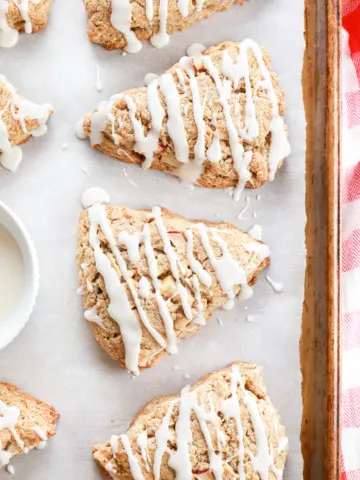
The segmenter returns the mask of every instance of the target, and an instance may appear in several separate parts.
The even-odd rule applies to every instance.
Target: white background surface
[[[41,272],[40,294],[31,320],[18,338],[0,354],[0,380],[13,383],[55,406],[61,415],[56,436],[44,451],[37,451],[13,460],[17,480],[91,480],[101,478],[90,453],[93,444],[109,439],[111,434],[122,434],[138,410],[157,395],[177,392],[189,382],[193,383],[202,375],[235,360],[253,361],[263,365],[269,393],[280,412],[290,438],[290,452],[285,478],[302,478],[299,439],[301,416],[301,404],[298,342],[300,335],[305,255],[304,250],[304,118],[301,87],[303,44],[303,0],[251,0],[243,7],[235,5],[229,10],[172,37],[171,44],[159,52],[146,43],[140,54],[122,57],[118,52],[108,52],[87,42],[86,15],[80,0],[57,0],[54,4],[49,26],[42,34],[23,37],[15,48],[0,52],[0,69],[22,94],[35,101],[53,103],[56,113],[49,123],[49,134],[24,145],[24,160],[16,174],[0,170],[0,197],[22,218],[33,238],[39,255]],[[245,304],[238,302],[232,312],[219,311],[224,327],[213,318],[197,337],[188,340],[180,346],[178,356],[166,358],[134,380],[100,349],[82,315],[81,299],[77,294],[77,275],[75,262],[77,221],[81,208],[81,193],[89,186],[101,186],[110,193],[112,202],[140,208],[161,204],[185,216],[216,221],[216,215],[245,229],[257,222],[263,226],[264,236],[272,251],[272,265],[267,274],[284,284],[284,293],[275,294],[262,273],[255,290],[255,296]],[[288,108],[286,116],[293,152],[273,182],[254,192],[246,192],[237,205],[224,192],[196,188],[192,191],[176,179],[159,172],[143,171],[137,166],[128,166],[94,151],[74,136],[74,125],[81,116],[94,108],[99,101],[129,87],[142,84],[144,75],[150,71],[160,73],[177,61],[192,42],[200,42],[208,46],[227,40],[240,40],[249,36],[268,48],[273,57],[275,70],[279,73]],[[236,220],[236,216],[243,207],[246,195],[252,197],[245,221]],[[96,91],[95,64],[100,65],[103,88],[101,94]],[[253,323],[244,321],[247,314],[257,317]],[[183,378],[185,373],[190,373],[190,381]],[[2,470],[0,480],[9,475]],[[128,184],[128,178],[139,186]],[[61,150],[65,142],[69,148]],[[258,192],[262,200],[255,200]]]

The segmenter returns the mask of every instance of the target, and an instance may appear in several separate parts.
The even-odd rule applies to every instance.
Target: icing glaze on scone
[[[179,479],[184,480],[220,480],[233,479],[248,480],[258,478],[262,480],[281,479],[285,465],[288,448],[288,440],[278,414],[267,395],[261,374],[261,369],[255,365],[237,362],[228,367],[209,374],[192,387],[186,386],[179,395],[164,396],[156,399],[145,407],[137,416],[126,434],[118,436],[113,435],[110,442],[94,446],[93,450],[94,458],[98,463],[113,479],[130,478],[137,480]]]
[[[55,421],[57,420],[58,415],[53,408],[48,405],[25,393],[20,392],[16,386],[0,382],[0,468],[8,466],[11,459],[15,456],[29,453],[33,448],[41,449],[45,448],[49,437],[55,435],[56,431]]]
[[[53,110],[51,104],[36,104],[22,97],[3,75],[0,75],[0,163],[6,168],[12,171],[16,170],[22,159],[22,152],[19,145],[26,142],[30,136],[37,137],[44,135],[47,131],[47,122]]]
[[[257,275],[269,262],[269,250],[266,245],[229,224],[206,224],[202,222],[192,222],[155,206],[151,211],[133,211],[125,208],[94,203],[80,218],[79,231],[79,248],[77,257],[81,292],[84,296],[85,318],[92,323],[94,332],[102,347],[114,358],[134,374],[139,374],[139,368],[150,367],[163,355],[177,353],[179,340],[195,334],[217,308],[233,308],[235,295],[245,300],[252,295],[252,286]]]
[[[170,34],[180,30],[184,30],[198,21],[209,17],[215,13],[228,9],[234,3],[242,4],[243,0],[146,0],[139,1],[129,0],[83,0],[89,18],[88,27],[89,38],[92,42],[100,44],[109,49],[123,48],[127,53],[135,53],[141,50],[142,46],[141,40],[149,39],[154,47],[161,48],[168,44]]]
[[[108,101],[102,102],[95,111],[83,119],[83,128],[79,135],[90,137],[92,146],[126,162],[142,163],[143,168],[154,168],[164,170],[183,179],[208,187],[234,187],[234,196],[237,201],[244,187],[255,187],[272,180],[283,161],[291,153],[283,117],[284,113],[283,93],[279,89],[277,77],[270,71],[270,61],[268,55],[253,41],[248,39],[241,42],[229,42],[209,49],[199,56],[182,58],[179,63],[166,73],[151,81],[147,88],[139,88],[115,95]]]
[[[0,47],[6,47],[6,48],[15,46],[18,41],[19,36],[19,32],[24,32],[28,34],[38,31],[46,26],[48,19],[47,19],[51,4],[51,0],[0,0]]]

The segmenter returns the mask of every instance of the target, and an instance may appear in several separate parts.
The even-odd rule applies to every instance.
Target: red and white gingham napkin
[[[342,0],[343,14],[342,59],[343,104],[342,143],[342,170],[343,174],[342,191],[342,218],[343,222],[342,233],[342,286],[343,290],[342,307],[342,400],[341,435],[342,457],[342,471],[341,480],[360,480],[360,0]]]

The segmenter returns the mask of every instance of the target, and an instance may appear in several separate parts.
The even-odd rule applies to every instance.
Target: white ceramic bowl
[[[6,321],[2,321],[0,327],[0,349],[4,348],[11,343],[24,327],[29,319],[34,307],[39,287],[39,266],[37,254],[33,243],[30,236],[22,222],[7,205],[0,201],[0,225],[6,228],[16,241],[22,254],[24,267],[24,281],[20,298],[13,312]]]

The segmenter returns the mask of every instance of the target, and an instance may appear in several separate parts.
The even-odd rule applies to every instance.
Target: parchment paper
[[[91,457],[91,446],[123,432],[140,408],[156,396],[175,392],[210,371],[238,359],[262,364],[269,394],[280,411],[290,439],[290,453],[285,475],[286,479],[303,477],[299,439],[301,416],[301,381],[298,346],[300,336],[305,258],[304,241],[305,208],[304,204],[305,128],[301,83],[304,42],[303,37],[303,0],[249,0],[243,7],[235,5],[228,11],[201,22],[187,31],[173,35],[170,45],[159,51],[145,43],[142,53],[125,56],[91,45],[86,34],[86,16],[81,0],[56,0],[54,4],[49,26],[42,34],[23,37],[14,49],[0,51],[0,70],[26,97],[39,102],[51,102],[56,110],[45,137],[31,140],[24,148],[24,161],[16,174],[0,170],[0,196],[25,222],[35,242],[40,259],[41,285],[36,308],[28,325],[18,338],[0,354],[0,380],[13,383],[55,406],[61,415],[57,435],[43,451],[36,451],[13,461],[17,480],[93,480],[101,477]],[[161,204],[190,218],[228,221],[245,229],[256,223],[263,225],[264,237],[272,251],[272,266],[266,273],[284,285],[284,292],[276,295],[262,273],[255,290],[255,296],[244,304],[237,301],[233,312],[219,311],[197,337],[182,342],[178,355],[163,360],[152,369],[133,379],[100,349],[83,317],[82,302],[77,293],[77,275],[75,261],[77,221],[81,209],[80,200],[82,192],[89,186],[101,186],[110,193],[112,202],[140,208]],[[99,101],[129,87],[142,85],[147,72],[161,73],[184,55],[187,47],[195,41],[209,46],[227,40],[240,40],[250,36],[268,49],[284,90],[288,107],[286,116],[293,152],[273,182],[255,191],[247,191],[237,205],[225,192],[198,188],[194,190],[161,172],[143,171],[138,166],[129,166],[91,150],[88,143],[79,141],[74,134],[74,125],[81,116],[94,108]],[[103,89],[101,93],[96,92],[95,64],[100,66]],[[250,206],[241,222],[236,217],[245,204],[245,196],[250,196]],[[245,321],[247,314],[256,317],[254,322]],[[8,474],[2,470],[0,480],[7,478]],[[222,319],[223,327],[216,320],[217,315]]]

